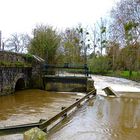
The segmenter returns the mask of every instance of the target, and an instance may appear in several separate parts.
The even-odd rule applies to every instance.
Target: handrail
[[[79,106],[79,104],[87,98],[91,96],[90,95],[97,93],[96,92],[96,90],[93,90],[90,92],[82,98],[78,100],[78,101],[66,108],[62,111],[56,115],[52,118],[46,121],[45,121],[41,124],[40,124],[39,128],[43,130],[45,129],[51,124],[57,120],[61,117],[63,116],[75,107],[78,106]]]
[[[2,128],[0,128],[0,135],[13,134],[20,132],[18,133],[20,133],[28,130],[32,128],[37,127],[41,129],[42,130],[48,129],[46,128],[49,126],[60,118],[67,114],[70,111],[74,108],[79,106],[81,102],[82,102],[86,99],[90,99],[91,97],[90,97],[92,94],[92,98],[94,96],[96,95],[96,90],[93,90],[87,94],[82,98],[77,101],[73,104],[66,108],[56,115],[50,119],[48,120],[42,121],[44,122],[33,123],[20,125],[10,126]]]
[[[76,65],[78,64],[75,65],[67,63],[63,64],[57,64],[59,65],[51,64],[46,64],[45,63],[44,68],[48,68],[46,69],[51,68],[55,68],[68,69],[81,69],[88,70],[88,68],[87,64],[81,65]]]

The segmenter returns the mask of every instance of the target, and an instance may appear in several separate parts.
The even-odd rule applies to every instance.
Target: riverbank
[[[132,72],[130,77],[129,71],[113,71],[111,70],[105,73],[95,73],[91,72],[91,74],[93,74],[105,76],[115,77],[119,78],[123,78],[134,81],[139,82],[140,82],[140,70],[139,72],[133,71]]]
[[[137,72],[133,71],[131,76],[129,75],[129,71],[110,71],[106,74],[102,74],[105,76],[109,76],[114,77],[123,78],[131,80],[138,82],[140,82],[140,72]]]

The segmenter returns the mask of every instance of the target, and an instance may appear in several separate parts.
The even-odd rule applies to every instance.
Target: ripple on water
[[[98,96],[94,102],[93,106],[89,106],[81,108],[72,118],[68,120],[63,124],[62,125],[60,130],[59,127],[57,131],[57,129],[48,135],[48,139],[58,140],[65,139],[78,140],[76,139],[85,140],[100,140],[104,139],[109,140],[139,140],[140,138],[140,103],[139,99],[135,98],[127,97],[119,98],[99,97]]]
[[[130,93],[127,93],[126,96],[121,97],[117,98],[113,98],[98,96],[91,105],[82,107],[70,117],[63,121],[60,126],[58,126],[54,129],[48,134],[48,140],[139,140],[140,138],[140,98],[136,95],[132,97]],[[21,119],[26,122],[30,121],[30,122],[37,119],[50,117],[52,116],[61,110],[61,106],[67,105],[68,107],[78,97],[80,97],[76,95],[60,94],[51,93],[51,95],[43,91],[29,91],[29,93],[14,95],[16,96],[5,97],[1,98],[0,101],[1,106],[0,107],[1,112],[0,113],[0,121],[1,119],[0,125],[10,124],[13,122],[17,123]],[[110,86],[119,90],[123,89],[121,87],[128,89],[132,88],[133,86],[140,89],[140,84],[134,83],[131,81],[120,79],[111,78],[109,77],[95,76],[95,87],[97,87],[99,93],[105,86]],[[21,135],[16,135],[15,137],[11,136],[6,138],[12,140],[17,139],[21,140]],[[0,140],[4,140],[4,137],[0,137]]]

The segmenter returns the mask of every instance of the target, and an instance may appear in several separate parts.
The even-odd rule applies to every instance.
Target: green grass
[[[120,76],[127,77],[131,77],[129,75],[129,71],[122,71],[120,74]],[[136,77],[138,74],[138,72],[132,71],[132,77]]]
[[[4,61],[0,61],[0,66],[3,67],[31,67],[31,64],[26,63],[22,62],[10,62]]]
[[[110,76],[120,77],[132,80],[136,81],[140,81],[140,71],[136,72],[137,71],[132,71],[132,75],[130,77],[129,72],[130,71],[116,71],[112,72],[114,71],[109,71],[107,75]]]

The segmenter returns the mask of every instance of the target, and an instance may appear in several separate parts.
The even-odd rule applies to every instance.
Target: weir
[[[79,77],[73,76],[57,76],[47,75],[43,77],[44,85],[44,89],[48,91],[52,91],[65,92],[88,92],[94,89],[95,89],[94,86],[94,82],[91,77],[81,77],[77,76]]]
[[[13,93],[17,90],[25,89],[30,88],[36,88],[45,90],[49,91],[70,92],[81,92],[86,93],[82,98],[78,99],[72,104],[68,107],[62,107],[62,111],[53,117],[48,120],[42,120],[36,123],[32,123],[20,125],[10,126],[2,128],[0,128],[0,135],[4,135],[11,134],[20,133],[35,127],[37,127],[44,131],[48,131],[50,129],[49,128],[53,127],[60,122],[66,117],[79,107],[81,106],[90,99],[96,96],[96,91],[94,86],[94,82],[90,76],[89,75],[89,70],[86,64],[82,65],[74,65],[66,63],[63,65],[59,65],[47,64],[43,65],[45,61],[41,60],[40,62],[37,57],[33,56],[31,63],[27,60],[27,56],[23,55],[22,54],[17,57],[16,53],[12,54],[14,59],[10,59],[9,57],[9,53],[5,52],[0,52],[3,53],[6,57],[7,58],[3,58],[3,61],[7,60],[11,60],[9,64],[5,63],[4,64],[0,66],[0,76],[1,74],[0,83],[0,95],[5,95]],[[18,64],[22,62],[20,65]]]
[[[52,65],[48,64],[44,65],[44,68],[43,73],[44,71],[43,81],[44,89],[48,91],[52,91],[67,92],[88,92],[96,88],[94,86],[94,81],[92,79],[89,75],[89,71],[87,65],[72,65],[67,63],[63,65]],[[79,73],[81,74],[78,74]]]
[[[33,55],[29,57],[28,55],[9,52],[4,51],[0,51],[0,56],[1,60],[0,67],[0,95],[6,95],[14,93],[16,90],[25,89],[41,89],[50,91],[69,92],[88,92],[94,89],[94,82],[90,76],[89,78],[89,70],[87,64],[82,65],[76,64],[71,64],[67,63],[63,64],[56,64],[58,65],[52,64],[45,64],[45,61],[39,57]]]

